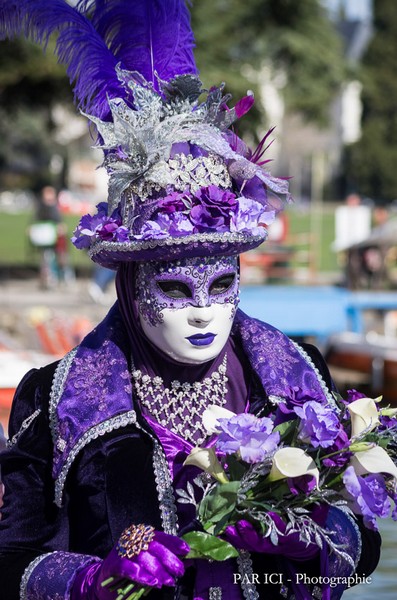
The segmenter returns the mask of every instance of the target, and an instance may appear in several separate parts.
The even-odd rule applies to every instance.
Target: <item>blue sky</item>
[[[353,19],[363,19],[371,17],[371,10],[372,0],[323,0],[324,4],[332,11],[337,10],[340,4],[344,4],[346,9],[347,16]]]

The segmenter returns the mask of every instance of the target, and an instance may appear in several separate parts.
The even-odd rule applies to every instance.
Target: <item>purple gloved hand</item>
[[[269,512],[277,528],[280,532],[277,545],[273,544],[269,537],[265,537],[258,532],[250,522],[241,519],[235,526],[228,526],[225,531],[224,535],[225,539],[235,547],[253,552],[265,553],[282,555],[293,560],[304,561],[313,558],[320,550],[319,546],[314,542],[307,543],[300,540],[298,531],[285,534],[287,525],[277,513]],[[314,509],[310,515],[313,520],[319,524],[324,524],[328,510],[328,506],[322,505]]]
[[[111,589],[123,580],[128,580],[138,585],[131,587],[130,593],[141,586],[161,588],[163,586],[174,586],[177,578],[184,574],[184,565],[178,556],[182,557],[188,553],[189,547],[185,542],[176,536],[153,530],[153,528],[138,525],[129,527],[122,535],[119,541],[106,558],[81,570],[76,577],[71,590],[71,600],[114,600],[119,594]],[[102,586],[101,583],[113,579],[110,586]]]

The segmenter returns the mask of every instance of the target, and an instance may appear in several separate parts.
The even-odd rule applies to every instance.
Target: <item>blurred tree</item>
[[[288,110],[302,113],[306,119],[325,123],[328,113],[330,101],[343,77],[344,67],[341,42],[320,0],[252,0],[201,0],[194,3],[192,11],[193,25],[197,42],[197,61],[204,83],[209,85],[222,81],[227,81],[228,89],[238,100],[253,84],[244,74],[246,64],[259,70],[266,60],[275,72],[280,71],[286,74],[286,84],[283,91],[284,98]]]
[[[53,53],[55,44],[51,39],[44,56],[41,47],[24,39],[17,39],[10,41],[0,41],[0,100],[1,106],[11,112],[19,110],[21,106],[28,106],[32,108],[43,107],[47,108],[60,101],[72,101],[72,95],[64,66],[59,64]]]
[[[349,186],[381,203],[388,202],[397,198],[397,78],[397,16],[396,5],[393,0],[374,0],[373,12],[374,35],[363,59],[362,73],[363,91],[362,98],[363,102],[362,137],[358,142],[347,149],[346,170],[346,177]]]
[[[0,41],[0,118],[2,125],[2,134],[0,138],[0,187],[22,187],[26,185],[37,189],[52,179],[48,168],[55,148],[53,137],[54,124],[52,117],[52,109],[56,103],[72,103],[72,91],[63,66],[58,64],[53,52],[54,44],[51,40],[45,56],[41,47],[23,39],[18,39],[11,41]]]

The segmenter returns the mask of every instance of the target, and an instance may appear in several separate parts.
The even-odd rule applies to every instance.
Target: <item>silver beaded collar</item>
[[[202,423],[202,415],[205,409],[211,404],[222,406],[226,403],[227,385],[228,379],[226,375],[227,361],[226,353],[223,361],[213,373],[199,382],[195,382],[191,384],[186,382],[182,383],[176,380],[172,381],[170,389],[164,386],[163,379],[159,376],[152,377],[133,367],[132,374],[136,394],[141,406],[147,409],[150,415],[154,417],[159,424],[167,428],[184,439],[195,445],[201,445],[205,440],[207,435]]]

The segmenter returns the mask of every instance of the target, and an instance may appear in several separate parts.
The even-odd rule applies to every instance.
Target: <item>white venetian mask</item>
[[[136,288],[140,323],[145,334],[154,345],[178,362],[189,364],[199,364],[209,361],[219,355],[229,336],[238,303],[239,286],[237,257],[189,258],[165,263],[159,262],[142,263],[138,266]]]

